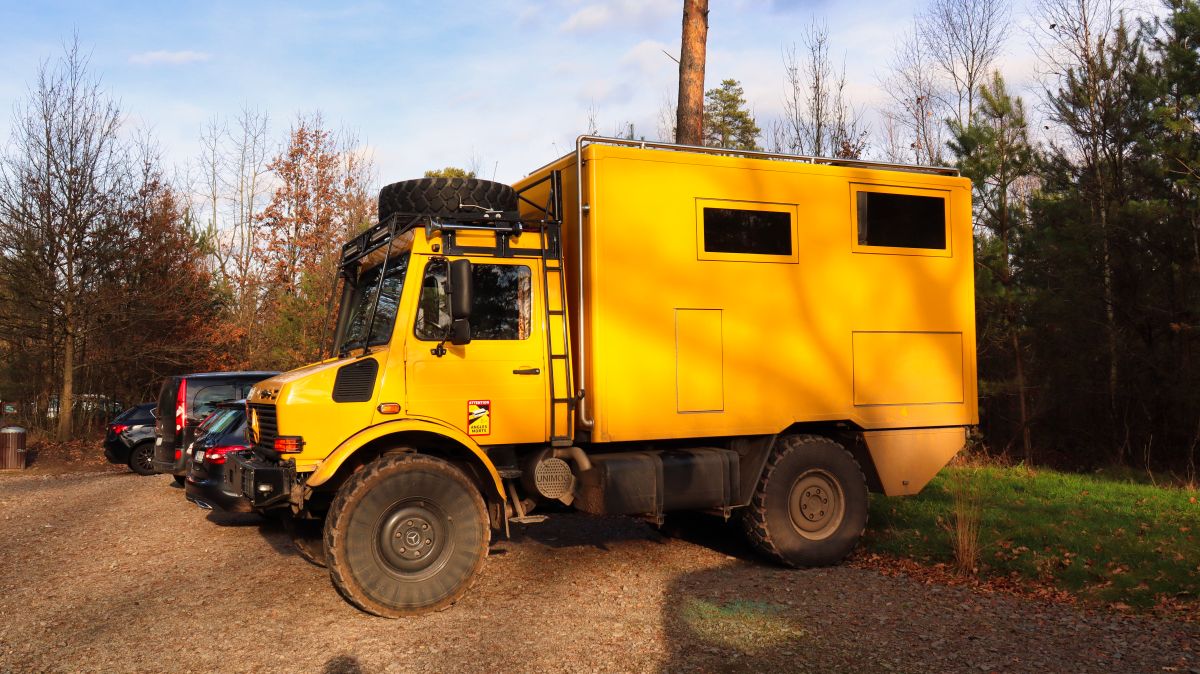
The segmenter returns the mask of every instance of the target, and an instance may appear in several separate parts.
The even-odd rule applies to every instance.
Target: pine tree
[[[1008,350],[1012,365],[1012,385],[1008,389],[1015,393],[1023,453],[1026,462],[1032,461],[1028,392],[1022,343],[1022,328],[1027,299],[1013,255],[1024,229],[1026,212],[1016,189],[1018,182],[1029,179],[1035,170],[1034,152],[1028,138],[1028,128],[1023,101],[1010,95],[1001,74],[996,70],[990,83],[983,84],[978,91],[981,102],[965,128],[952,119],[949,124],[954,137],[950,143],[963,175],[972,180],[978,235],[975,240],[977,261],[981,268],[976,280],[977,314],[980,324],[981,376],[985,379],[984,389],[990,389],[987,380],[996,378],[998,366],[990,357],[991,353]]]
[[[761,131],[747,107],[743,89],[737,80],[727,79],[722,81],[721,86],[705,93],[704,126],[705,145],[739,150],[758,150],[757,140]]]

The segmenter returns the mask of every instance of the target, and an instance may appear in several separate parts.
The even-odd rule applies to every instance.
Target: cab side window
[[[474,304],[470,321],[472,340],[523,340],[529,337],[531,330],[531,269],[523,265],[476,264],[472,266]],[[447,335],[450,323],[450,315],[446,280],[447,266],[431,264],[426,269],[422,283],[416,316],[415,335],[422,340],[439,341]]]

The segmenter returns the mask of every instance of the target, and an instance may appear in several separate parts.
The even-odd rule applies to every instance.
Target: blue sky
[[[150,127],[170,161],[181,167],[198,153],[201,124],[215,115],[232,116],[243,104],[268,110],[274,135],[278,139],[298,113],[321,112],[330,125],[353,130],[374,155],[381,183],[417,176],[427,168],[475,163],[484,176],[510,181],[566,152],[587,123],[589,107],[594,107],[602,133],[632,121],[638,134],[654,138],[662,101],[675,93],[677,66],[661,50],[678,53],[681,0],[497,0],[493,2],[174,2],[0,2],[0,140],[9,138],[13,110],[42,60],[56,57],[75,32],[105,86],[121,103],[129,129]],[[912,0],[855,3],[793,0],[711,0],[707,80],[710,88],[724,78],[740,79],[761,125],[780,111],[783,76],[781,49],[795,41],[813,17],[828,22],[835,59],[845,57],[853,100],[869,109],[883,100],[879,85],[895,41],[922,3]],[[1022,31],[1014,28],[1004,66],[1019,86],[1028,85],[1033,66]]]

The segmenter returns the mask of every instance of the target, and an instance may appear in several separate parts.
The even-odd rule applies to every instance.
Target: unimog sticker
[[[472,400],[468,402],[468,435],[475,436],[486,435],[490,435],[490,427],[491,417],[490,413],[491,405],[491,400]]]

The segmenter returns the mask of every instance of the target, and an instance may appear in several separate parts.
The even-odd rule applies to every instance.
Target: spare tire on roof
[[[378,214],[381,222],[395,213],[407,213],[440,216],[446,216],[467,212],[479,212],[481,208],[491,211],[511,212],[514,217],[518,207],[518,195],[510,185],[487,180],[458,178],[421,178],[393,183],[382,188],[379,195]]]

